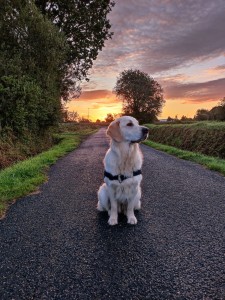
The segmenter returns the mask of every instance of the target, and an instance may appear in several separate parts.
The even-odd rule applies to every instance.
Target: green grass
[[[225,160],[223,159],[218,158],[204,155],[199,153],[194,152],[186,151],[170,146],[169,146],[162,144],[153,142],[149,140],[148,140],[144,143],[147,145],[158,150],[165,152],[178,157],[182,159],[188,160],[202,165],[211,170],[216,171],[220,173],[225,176]]]
[[[75,133],[67,132],[56,136],[61,141],[50,149],[34,157],[24,161],[18,163],[1,171],[0,172],[0,216],[2,216],[10,203],[13,200],[26,195],[30,193],[35,191],[39,185],[47,180],[46,172],[49,166],[53,164],[61,157],[67,153],[75,149],[80,143],[83,137],[89,134],[95,132],[90,128]]]

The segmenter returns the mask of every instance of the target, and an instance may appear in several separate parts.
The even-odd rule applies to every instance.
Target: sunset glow
[[[132,1],[128,0],[118,1],[109,16],[114,34],[111,40],[106,41],[105,46],[95,62],[90,74],[90,81],[82,86],[83,93],[79,99],[73,100],[67,105],[70,111],[77,111],[79,115],[94,121],[98,119],[104,120],[107,113],[121,113],[122,104],[112,92],[119,73],[126,69],[138,69],[147,73],[161,84],[164,91],[164,96],[166,103],[159,118],[175,117],[177,114],[179,118],[184,115],[188,117],[193,117],[198,109],[202,108],[209,109],[216,105],[225,95],[225,41],[224,36],[225,20],[224,16],[225,6],[224,0],[218,0],[214,2],[207,0],[192,1],[162,0],[153,0],[150,5],[149,0]]]
[[[72,111],[77,111],[81,117],[88,118],[92,121],[96,121],[97,119],[102,120],[104,120],[108,113],[116,114],[121,113],[122,109],[122,103],[116,99],[115,95],[111,94],[104,98],[102,95],[102,91],[93,91],[93,95],[94,93],[95,95],[93,99],[90,95],[90,99],[83,96],[85,93],[81,95],[82,96],[78,99],[74,100],[69,103],[69,110]]]

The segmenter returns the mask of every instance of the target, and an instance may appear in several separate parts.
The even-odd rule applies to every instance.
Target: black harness
[[[118,180],[120,183],[127,179],[131,178],[133,177],[127,177],[121,174],[113,176],[112,174],[107,172],[108,171],[104,171],[104,177],[106,177],[111,180]],[[135,171],[133,172],[133,176],[137,176],[142,174],[142,171],[140,170]]]

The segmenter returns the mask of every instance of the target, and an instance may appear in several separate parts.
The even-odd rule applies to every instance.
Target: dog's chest
[[[124,184],[116,185],[113,187],[114,191],[114,195],[116,200],[120,202],[125,202],[132,198],[136,195],[137,191],[138,183],[133,181],[134,182]]]

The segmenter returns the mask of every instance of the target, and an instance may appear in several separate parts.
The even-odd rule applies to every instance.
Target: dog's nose
[[[149,133],[149,129],[145,127],[143,127],[142,130],[143,135],[147,135]]]

